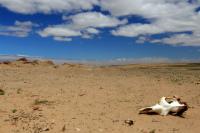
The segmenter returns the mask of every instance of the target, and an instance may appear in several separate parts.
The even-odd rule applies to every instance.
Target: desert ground
[[[185,64],[139,64],[115,66],[100,66],[90,65],[72,64],[66,63],[61,65],[56,65],[49,61],[32,61],[20,60],[12,62],[5,62],[0,64],[0,133],[74,133],[78,132],[83,133],[168,133],[198,133],[200,130],[200,64],[195,63]],[[177,95],[189,104],[189,108],[182,117],[175,116],[143,115],[138,114],[138,110],[143,107],[155,104],[162,96],[172,96]],[[124,120],[133,120],[133,125],[126,124]]]

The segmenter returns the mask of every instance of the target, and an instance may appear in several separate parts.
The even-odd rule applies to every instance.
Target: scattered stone
[[[15,113],[9,115],[9,121],[11,125],[15,125],[16,126],[16,130],[19,130],[19,132],[23,132],[38,133],[50,131],[52,128],[53,130],[53,124],[49,122],[49,121],[43,114],[33,111],[25,112],[24,110],[20,110]]]
[[[13,109],[12,112],[12,113],[16,113],[17,111],[17,109]]]
[[[101,90],[105,88],[101,87],[99,89]]]
[[[17,94],[20,94],[22,90],[21,89],[20,87],[18,90],[17,88]]]
[[[5,91],[1,89],[0,90],[0,95],[5,95]]]
[[[128,120],[130,119],[126,120],[125,119],[124,123],[129,126],[130,126],[134,125],[134,121],[132,120]]]
[[[33,108],[32,109],[36,111],[42,111],[42,109],[38,106],[33,106]]]
[[[77,132],[81,131],[81,129],[79,128],[75,128]]]
[[[172,131],[175,132],[179,131],[179,129],[175,128],[173,128]]]
[[[50,102],[47,100],[42,100],[36,99],[34,103],[35,105],[48,104]]]
[[[58,65],[54,65],[54,66],[52,67],[56,69],[60,67]]]
[[[197,82],[194,84],[199,85],[200,85],[200,82]]]
[[[62,132],[65,132],[66,130],[66,126],[65,124],[62,128]]]
[[[47,127],[45,127],[41,130],[45,131],[49,131],[50,129]]]
[[[83,96],[87,94],[79,94],[79,96]]]
[[[114,120],[111,122],[115,123],[119,122],[119,120]]]
[[[148,133],[155,133],[155,131],[157,130],[153,129]]]

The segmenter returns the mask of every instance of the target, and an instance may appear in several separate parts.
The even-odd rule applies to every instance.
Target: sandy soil
[[[200,64],[176,64],[138,65],[112,66],[90,66],[74,64],[68,64],[56,66],[50,62],[30,62],[18,61],[10,63],[0,64],[0,123],[0,133],[74,133],[78,132],[83,133],[167,133],[198,133],[200,129]],[[150,115],[138,115],[138,109],[142,107],[154,104],[163,96],[171,96],[178,95],[191,106],[183,117]],[[132,126],[125,124],[124,121],[129,119],[135,121]]]

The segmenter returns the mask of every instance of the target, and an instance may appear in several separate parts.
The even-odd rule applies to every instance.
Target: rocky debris
[[[34,101],[34,105],[38,105],[45,104],[46,105],[50,103],[48,100],[41,100],[37,99]]]
[[[14,113],[10,114],[8,120],[11,124],[16,126],[15,130],[22,132],[39,133],[51,130],[53,127],[55,123],[49,122],[47,118],[40,112],[30,111],[32,112],[26,112],[22,110],[21,110]]]
[[[54,66],[52,67],[56,69],[60,67],[58,65],[54,65]]]
[[[200,85],[200,82],[197,82],[194,84],[199,85]]]
[[[17,109],[13,109],[12,112],[12,113],[16,113],[17,111]]]
[[[79,132],[82,130],[79,128],[75,128],[76,131]]]
[[[111,122],[116,123],[120,122],[118,121],[120,120],[114,120]]]
[[[99,88],[100,90],[104,89],[104,88],[100,86]]]
[[[80,97],[87,95],[83,93],[84,94],[79,94]]]
[[[62,132],[65,132],[66,130],[66,126],[65,124],[62,128]]]
[[[46,105],[51,106],[49,105],[54,105],[55,103],[55,101],[51,101],[44,99],[37,99],[35,100],[34,101],[33,106]]]
[[[42,109],[38,106],[34,106],[31,108],[35,111],[42,111]]]
[[[155,133],[155,131],[157,130],[153,129],[148,133]]]
[[[0,95],[5,95],[5,91],[1,89],[0,90]]]
[[[124,120],[125,125],[132,126],[133,126],[135,122],[133,120],[127,119],[129,120]]]

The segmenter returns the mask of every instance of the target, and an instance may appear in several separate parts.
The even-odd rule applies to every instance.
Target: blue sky
[[[86,60],[104,60],[127,59],[136,59],[151,58],[179,60],[185,59],[189,60],[200,59],[200,12],[199,14],[200,1],[196,0],[184,0],[180,1],[174,0],[160,0],[159,2],[155,0],[123,0],[125,1],[117,0],[58,0],[54,2],[50,0],[39,1],[37,0],[0,0],[0,54],[37,56],[50,58],[63,59]]]

